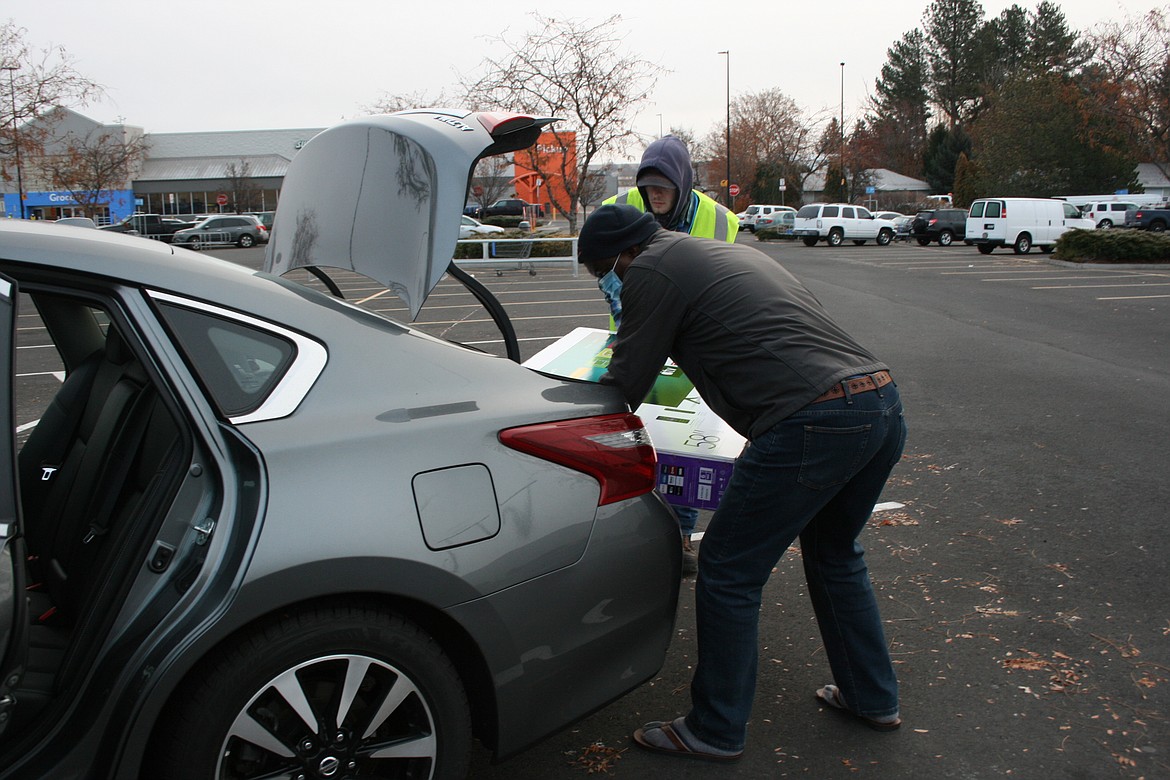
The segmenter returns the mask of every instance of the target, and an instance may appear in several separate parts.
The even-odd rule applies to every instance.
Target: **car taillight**
[[[267,228],[263,225],[262,224],[257,226],[259,231],[262,232],[267,232]]]
[[[587,474],[597,479],[601,487],[599,506],[638,496],[655,490],[657,456],[640,418],[632,412],[566,420],[507,429],[499,432],[498,439],[506,446]]]
[[[931,218],[928,223],[931,227],[932,226],[938,222],[937,218]]]

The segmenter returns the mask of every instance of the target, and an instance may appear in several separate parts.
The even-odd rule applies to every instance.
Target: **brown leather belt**
[[[893,381],[889,372],[884,370],[876,373],[855,378],[848,378],[836,384],[809,403],[814,404],[843,397],[846,395],[845,386],[847,386],[849,394],[862,393],[884,387]]]

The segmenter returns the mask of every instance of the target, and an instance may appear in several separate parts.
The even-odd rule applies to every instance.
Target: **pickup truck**
[[[1127,210],[1125,217],[1125,228],[1148,230],[1152,232],[1162,232],[1167,230],[1170,225],[1170,208],[1163,206],[1154,208],[1142,207]]]
[[[175,232],[191,227],[192,223],[155,214],[135,214],[128,217],[121,222],[100,228],[112,232],[136,234],[170,243]]]
[[[529,203],[521,199],[502,199],[482,209],[480,219],[484,219],[493,216],[525,216],[527,208],[535,209],[536,217],[543,217],[543,208],[539,205]]]

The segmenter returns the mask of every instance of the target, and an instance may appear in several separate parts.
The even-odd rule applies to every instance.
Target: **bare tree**
[[[241,158],[238,165],[234,162],[228,164],[225,170],[232,207],[235,213],[247,213],[257,210],[262,200],[261,196],[262,190],[255,182],[252,176],[250,163],[245,159]]]
[[[36,51],[26,40],[27,30],[10,21],[0,23],[0,64],[5,70],[0,72],[0,121],[0,174],[8,178],[8,162],[15,157],[17,136],[21,152],[34,156],[42,152],[44,144],[51,134],[51,128],[47,122],[29,124],[32,120],[49,116],[53,107],[85,104],[103,93],[99,85],[81,75],[74,67],[72,59],[61,46]]]
[[[750,202],[770,203],[777,199],[779,179],[783,178],[794,193],[803,192],[803,184],[809,175],[823,167],[825,159],[818,144],[822,117],[808,115],[790,98],[780,90],[774,88],[738,96],[732,101],[731,112],[732,159],[730,168],[733,182],[739,185],[742,198]],[[727,146],[725,124],[712,128],[692,153],[708,161],[707,181],[720,182],[726,175]]]
[[[67,191],[88,217],[96,217],[99,209],[110,204],[115,190],[126,189],[130,180],[143,162],[149,145],[143,134],[119,126],[99,128],[82,138],[70,133],[62,141],[63,151],[38,158],[37,165],[55,189]]]
[[[505,57],[484,60],[482,78],[463,85],[473,105],[561,118],[551,129],[556,147],[566,149],[575,146],[576,154],[531,154],[535,172],[547,182],[557,177],[569,199],[568,203],[553,202],[555,209],[568,219],[571,232],[576,230],[577,210],[584,189],[590,187],[588,169],[593,160],[603,153],[620,153],[629,142],[640,138],[631,125],[640,107],[646,103],[663,69],[651,62],[637,59],[622,50],[621,17],[616,14],[598,23],[546,17],[537,12],[531,14],[538,28],[516,39],[495,38],[508,49]]]
[[[512,190],[513,186],[511,173],[512,159],[501,154],[482,158],[477,164],[471,180],[473,197],[481,208],[492,204],[504,197]]]
[[[424,90],[418,90],[406,93],[385,93],[371,104],[361,107],[368,114],[387,114],[410,109],[451,107],[456,109],[465,102],[464,98],[456,96],[449,96],[446,90],[442,89],[437,93],[432,94]]]
[[[1142,161],[1154,163],[1164,175],[1170,177],[1170,22],[1164,9],[1154,9],[1141,17],[1128,19],[1123,26],[1115,23],[1103,26],[1089,40],[1098,49],[1094,64],[1104,72],[1103,85],[1113,84],[1116,94],[1110,96],[1113,109],[1129,131]]]

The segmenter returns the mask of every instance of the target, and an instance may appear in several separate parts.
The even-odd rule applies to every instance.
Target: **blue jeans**
[[[756,686],[761,591],[775,565],[798,535],[809,592],[834,681],[851,710],[871,718],[898,713],[898,689],[861,545],[857,542],[890,473],[902,454],[906,433],[901,402],[894,384],[882,388],[807,406],[750,443],[737,460],[731,480],[707,528],[699,550],[696,589],[698,660],[691,686],[692,708],[686,725],[704,742],[725,750],[742,750]]]
[[[679,522],[680,530],[682,537],[688,537],[693,533],[696,526],[699,513],[698,508],[675,505],[671,505]]]

